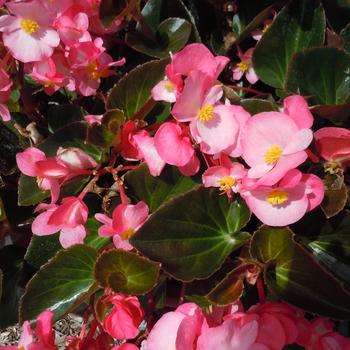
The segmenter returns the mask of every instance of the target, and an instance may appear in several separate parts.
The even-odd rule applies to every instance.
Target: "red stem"
[[[266,300],[266,296],[265,291],[264,284],[263,280],[261,276],[259,276],[257,280],[257,288],[258,292],[259,300],[261,304],[265,302]]]
[[[125,192],[124,184],[120,182],[119,185],[119,191],[122,204],[128,204],[127,198]]]
[[[249,88],[237,86],[232,85],[228,85],[231,89],[236,90],[240,90],[252,93],[258,95],[262,95],[266,94],[265,92],[261,92],[261,91]]]

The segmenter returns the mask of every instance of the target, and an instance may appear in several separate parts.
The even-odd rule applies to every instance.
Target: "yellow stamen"
[[[243,62],[238,63],[237,65],[240,71],[244,73],[249,69],[249,64],[245,62],[241,61]]]
[[[333,161],[329,161],[324,164],[324,171],[330,174],[335,174],[344,172],[343,171],[342,164],[339,162]]]
[[[104,73],[103,71],[99,70],[98,69],[98,63],[96,61],[92,61],[86,68],[89,74],[90,73],[94,80],[95,79],[99,79]]]
[[[29,19],[22,19],[20,23],[21,28],[27,33],[29,34],[33,34],[37,32],[39,29],[39,25],[36,21]]]
[[[272,206],[276,206],[280,205],[284,203],[288,200],[288,193],[284,191],[276,190],[272,190],[266,197],[266,201],[270,203]]]
[[[20,346],[19,345],[18,350],[24,350],[26,349],[22,346]]]
[[[44,86],[45,88],[54,87],[55,85],[56,84],[52,81],[46,81],[44,84]]]
[[[272,24],[267,24],[267,26],[266,24],[262,30],[263,34],[264,33],[268,30],[271,25]]]
[[[135,232],[134,229],[130,228],[126,230],[121,233],[121,237],[123,240],[127,240],[132,236],[133,236]]]
[[[199,114],[199,119],[201,122],[205,122],[209,121],[213,118],[214,114],[214,109],[213,105],[212,105],[206,104],[208,105],[204,105],[199,111],[198,116]]]
[[[220,185],[220,188],[218,188],[222,191],[227,191],[231,190],[232,187],[236,184],[236,180],[231,176],[226,176],[217,181]]]
[[[280,158],[282,154],[282,148],[279,146],[275,145],[271,147],[265,152],[264,158],[266,163],[269,165],[275,164]]]
[[[173,92],[174,90],[174,84],[171,82],[167,80],[164,85],[165,89],[169,92]]]

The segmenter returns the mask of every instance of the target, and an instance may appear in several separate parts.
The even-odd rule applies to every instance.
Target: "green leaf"
[[[146,35],[137,31],[127,33],[126,40],[127,44],[137,51],[152,57],[161,58],[169,57],[169,52],[175,53],[184,47],[188,40],[191,32],[191,23],[181,18],[168,18],[160,24],[156,33],[156,45],[148,39]]]
[[[86,221],[85,228],[87,229],[88,233],[87,237],[85,238],[84,243],[89,246],[98,250],[104,247],[111,242],[111,238],[109,237],[102,237],[98,235],[98,228],[102,225],[94,218],[88,218],[87,223]]]
[[[18,322],[18,304],[22,291],[18,284],[22,270],[24,249],[14,246],[6,246],[0,250],[0,268],[2,272],[2,295],[0,301],[0,329],[14,324]]]
[[[29,282],[26,287],[25,293],[21,299],[19,312],[20,316],[20,322],[27,320],[33,320],[43,311],[47,309],[51,310],[55,315],[54,319],[56,320],[60,318],[73,306],[75,302],[83,297],[89,292],[90,288],[94,289],[93,267],[97,256],[96,250],[90,247],[83,245],[75,245],[65,250],[60,250],[46,265],[45,264]]]
[[[72,104],[62,104],[60,105],[52,105],[48,110],[47,119],[48,117],[48,127],[50,132],[53,133],[59,129],[70,123],[79,121],[83,120],[83,110],[80,106]]]
[[[85,142],[87,131],[87,124],[84,122],[75,122],[66,125],[47,138],[38,147],[48,156],[55,156],[59,147],[77,147],[83,150],[97,161],[100,161],[102,157],[102,148],[95,146],[86,144]]]
[[[313,313],[336,319],[346,319],[350,317],[350,294],[339,281],[316,261],[312,255],[300,245],[294,241],[292,231],[286,227],[280,228],[269,227],[264,225],[254,234],[251,243],[251,254],[253,258],[264,264],[265,281],[271,291],[283,300]]]
[[[146,222],[129,241],[146,256],[155,261],[161,262],[164,270],[177,279],[185,281],[190,281],[196,278],[206,278],[220,268],[226,258],[232,251],[241,247],[250,236],[247,232],[239,231],[250,220],[250,212],[242,200],[235,200],[230,203],[227,197],[220,195],[216,190],[210,190],[200,187],[194,189],[167,202],[156,210]]]
[[[102,0],[99,7],[99,12],[100,20],[107,29],[116,19],[127,16],[139,8],[140,4],[140,0]]]
[[[114,249],[105,252],[97,259],[95,266],[95,278],[102,288],[111,288],[114,292],[128,294],[145,294],[153,288],[157,282],[160,268],[160,265],[149,260],[134,253],[121,250]]]
[[[348,52],[350,53],[350,22],[340,33],[341,36],[343,40],[344,44],[344,49]]]
[[[240,101],[240,103],[245,110],[246,110],[252,115],[263,112],[268,111],[278,111],[278,107],[276,103],[268,100],[254,98],[250,98],[248,99],[244,99]]]
[[[151,212],[155,211],[160,205],[179,195],[192,189],[200,183],[195,178],[181,175],[181,174],[174,166],[166,166],[159,177],[155,177],[150,174],[146,164],[143,164],[133,170],[128,172],[125,176],[125,183],[128,189],[128,193],[137,200],[143,200],[149,207]]]
[[[23,206],[27,206],[34,205],[42,201],[50,196],[50,191],[43,191],[38,187],[37,182],[35,177],[31,177],[21,174],[19,179],[18,190],[18,201],[19,205]]]
[[[294,0],[283,8],[267,31],[258,43],[254,51],[253,58],[253,65],[256,72],[259,77],[263,82],[276,88],[283,88],[289,63],[293,55],[302,49],[322,45],[324,41],[325,27],[326,24],[324,10],[318,0]],[[320,68],[321,65],[314,65]]]
[[[334,48],[313,48],[297,53],[294,57],[289,68],[286,84],[286,89],[291,92],[297,92],[303,95],[310,95],[313,97],[308,101],[312,104],[319,104],[334,105],[346,103],[350,95],[350,55],[344,51]]]
[[[157,60],[148,62],[135,68],[121,78],[112,90],[107,101],[107,109],[118,109],[123,110],[127,119],[131,119],[135,118],[136,113],[140,111],[148,101],[154,102],[151,98],[151,89],[161,80],[162,80],[165,74],[165,67],[168,62],[167,58],[162,60]]]
[[[33,235],[30,242],[25,255],[24,260],[35,269],[40,269],[40,267],[48,262],[62,247],[59,241],[59,238],[57,234],[45,236],[39,236]]]
[[[0,121],[0,141],[1,139],[0,148],[0,174],[9,175],[15,171],[17,167],[16,166],[16,161],[15,157],[16,153],[20,151],[19,138],[9,127],[8,128],[4,122]]]

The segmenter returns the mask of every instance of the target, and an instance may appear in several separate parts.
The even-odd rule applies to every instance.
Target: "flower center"
[[[266,197],[266,201],[270,203],[272,206],[276,206],[280,205],[284,203],[288,200],[288,193],[284,191],[276,190],[272,190]]]
[[[20,23],[21,28],[27,33],[29,34],[33,34],[39,30],[39,25],[36,21],[29,19],[22,19]]]
[[[275,145],[271,147],[265,152],[264,158],[266,163],[270,165],[275,164],[280,158],[282,154],[282,148],[276,145]]]
[[[267,24],[267,26],[266,24],[262,30],[263,34],[264,33],[268,30],[271,25],[272,24]]]
[[[214,106],[209,104],[205,105],[199,110],[199,119],[201,122],[205,122],[209,121],[213,118],[214,114]]]
[[[174,90],[174,84],[168,80],[167,80],[164,85],[164,89],[165,88],[167,92],[173,92]]]
[[[245,62],[241,61],[243,62],[238,63],[238,65],[237,65],[240,71],[244,73],[249,69],[249,64]]]
[[[226,176],[217,181],[219,183],[220,187],[219,189],[222,191],[227,191],[231,190],[232,187],[236,184],[236,180],[231,176]]]
[[[121,237],[123,240],[127,240],[132,236],[133,236],[135,232],[134,229],[130,228],[126,230],[121,233]]]
[[[18,350],[24,350],[26,349],[22,346],[20,346],[19,345]]]

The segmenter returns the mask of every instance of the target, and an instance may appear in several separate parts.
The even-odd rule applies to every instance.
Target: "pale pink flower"
[[[161,173],[166,163],[160,156],[155,146],[154,142],[154,138],[150,137],[146,130],[142,130],[132,136],[132,143],[135,144],[143,158],[148,166],[151,176],[159,176]]]
[[[91,125],[95,123],[97,124],[101,124],[101,121],[103,117],[103,115],[94,115],[91,114],[84,116],[84,120],[89,124]]]
[[[55,338],[55,335],[53,331],[52,326],[53,313],[50,311],[44,311],[37,317],[36,332],[36,340],[33,334],[29,321],[26,321],[23,323],[21,336],[18,343],[18,346],[1,346],[0,348],[4,350],[55,350],[57,349],[54,342]]]
[[[255,72],[255,71],[252,65],[252,57],[254,49],[255,48],[251,48],[246,51],[247,52],[242,53],[239,49],[238,54],[238,55],[241,61],[234,67],[232,71],[233,75],[233,80],[240,80],[244,74],[246,78],[251,84],[255,84],[259,79]]]
[[[283,178],[278,183],[271,187],[263,185],[256,187],[243,189],[240,193],[246,202],[251,211],[265,224],[272,226],[285,226],[296,222],[302,218],[306,212],[310,211],[321,203],[324,196],[324,186],[322,180],[313,174],[303,174],[298,170],[294,169],[287,172]]]
[[[119,294],[113,294],[104,299],[105,302],[109,302],[113,305],[112,309],[108,315],[104,318],[103,326],[106,332],[116,339],[122,340],[135,338],[139,332],[139,327],[144,318],[144,312],[137,297],[133,296],[127,296]],[[135,349],[131,346],[119,348],[120,349],[130,350]]]
[[[279,181],[289,170],[295,168],[307,159],[307,154],[304,150],[312,143],[313,134],[310,128],[312,124],[313,119],[305,101],[301,96],[292,96],[285,99],[284,104],[285,104],[284,113],[276,112],[264,112],[257,114],[248,120],[244,128],[241,140],[243,151],[242,157],[247,164],[251,167],[248,172],[248,178],[256,180],[256,185],[272,185]]]
[[[209,154],[217,154],[231,147],[237,143],[239,131],[239,124],[232,112],[232,106],[218,104],[223,92],[221,86],[217,85],[213,86],[211,77],[199,71],[192,71],[186,80],[184,89],[181,95],[176,102],[171,112],[175,119],[179,122],[191,122],[190,127],[192,136],[201,146],[202,152]]]
[[[86,234],[86,230],[84,226],[88,216],[88,209],[84,202],[80,198],[72,197],[64,197],[61,205],[51,204],[40,204],[37,208],[38,211],[44,209],[45,211],[36,217],[32,224],[32,230],[33,234],[40,236],[50,235],[60,231],[59,239],[62,247],[67,248],[72,245],[77,244],[83,244]]]
[[[346,167],[350,165],[350,130],[344,128],[332,127],[327,127],[320,129],[314,133],[315,141],[316,148],[318,152],[323,158],[329,162],[329,171],[334,166],[340,165]]]
[[[37,179],[38,186],[43,190],[51,190],[52,203],[56,202],[59,196],[60,190],[60,186],[65,182],[72,178],[80,175],[93,173],[90,171],[85,170],[87,169],[97,167],[97,162],[79,148],[69,148],[65,149],[61,147],[58,149],[56,157],[51,157],[47,158],[44,152],[34,147],[30,147],[16,154],[16,159],[17,165],[21,172],[25,175],[38,178]]]
[[[101,38],[97,38],[92,42],[79,42],[75,44],[70,48],[68,56],[68,61],[72,70],[72,75],[74,76],[76,84],[76,89],[84,96],[90,96],[95,94],[100,85],[101,79],[117,73],[109,68],[116,66],[122,66],[125,62],[125,58],[114,62],[111,56],[104,52],[103,42]]]
[[[60,40],[56,31],[51,27],[53,19],[39,0],[33,0],[29,2],[11,2],[6,5],[12,15],[5,15],[0,17],[0,29],[3,33],[3,38],[4,44],[9,50],[13,57],[24,63],[31,62],[40,61],[52,55],[54,48],[58,46]]]
[[[65,45],[70,46],[74,44],[79,41],[91,41],[91,37],[88,31],[89,23],[89,18],[82,7],[78,5],[73,5],[67,9],[56,18],[52,26],[57,30],[61,40]]]
[[[143,224],[147,220],[149,213],[149,209],[146,203],[140,200],[136,205],[126,204],[119,204],[114,210],[111,218],[103,214],[96,214],[95,218],[103,224],[98,231],[99,235],[103,237],[108,237],[113,236],[113,241],[116,247],[120,249],[127,250],[133,249],[129,242],[129,238],[133,236],[135,233]]]
[[[225,166],[214,166],[207,169],[202,176],[204,187],[218,187],[221,191],[238,193],[239,192],[242,180],[246,175],[247,171],[241,163],[234,162]]]
[[[196,305],[192,303],[186,303],[179,306],[175,311],[164,314],[157,322],[152,329],[147,340],[146,350],[163,350],[186,349],[194,349],[197,340],[202,331],[208,328],[208,326],[204,316],[200,308]]]
[[[11,117],[10,113],[6,104],[5,104],[9,98],[11,94],[11,88],[13,84],[13,82],[11,81],[9,76],[5,70],[1,67],[0,68],[0,117],[1,117],[3,121],[8,121],[12,118]]]

